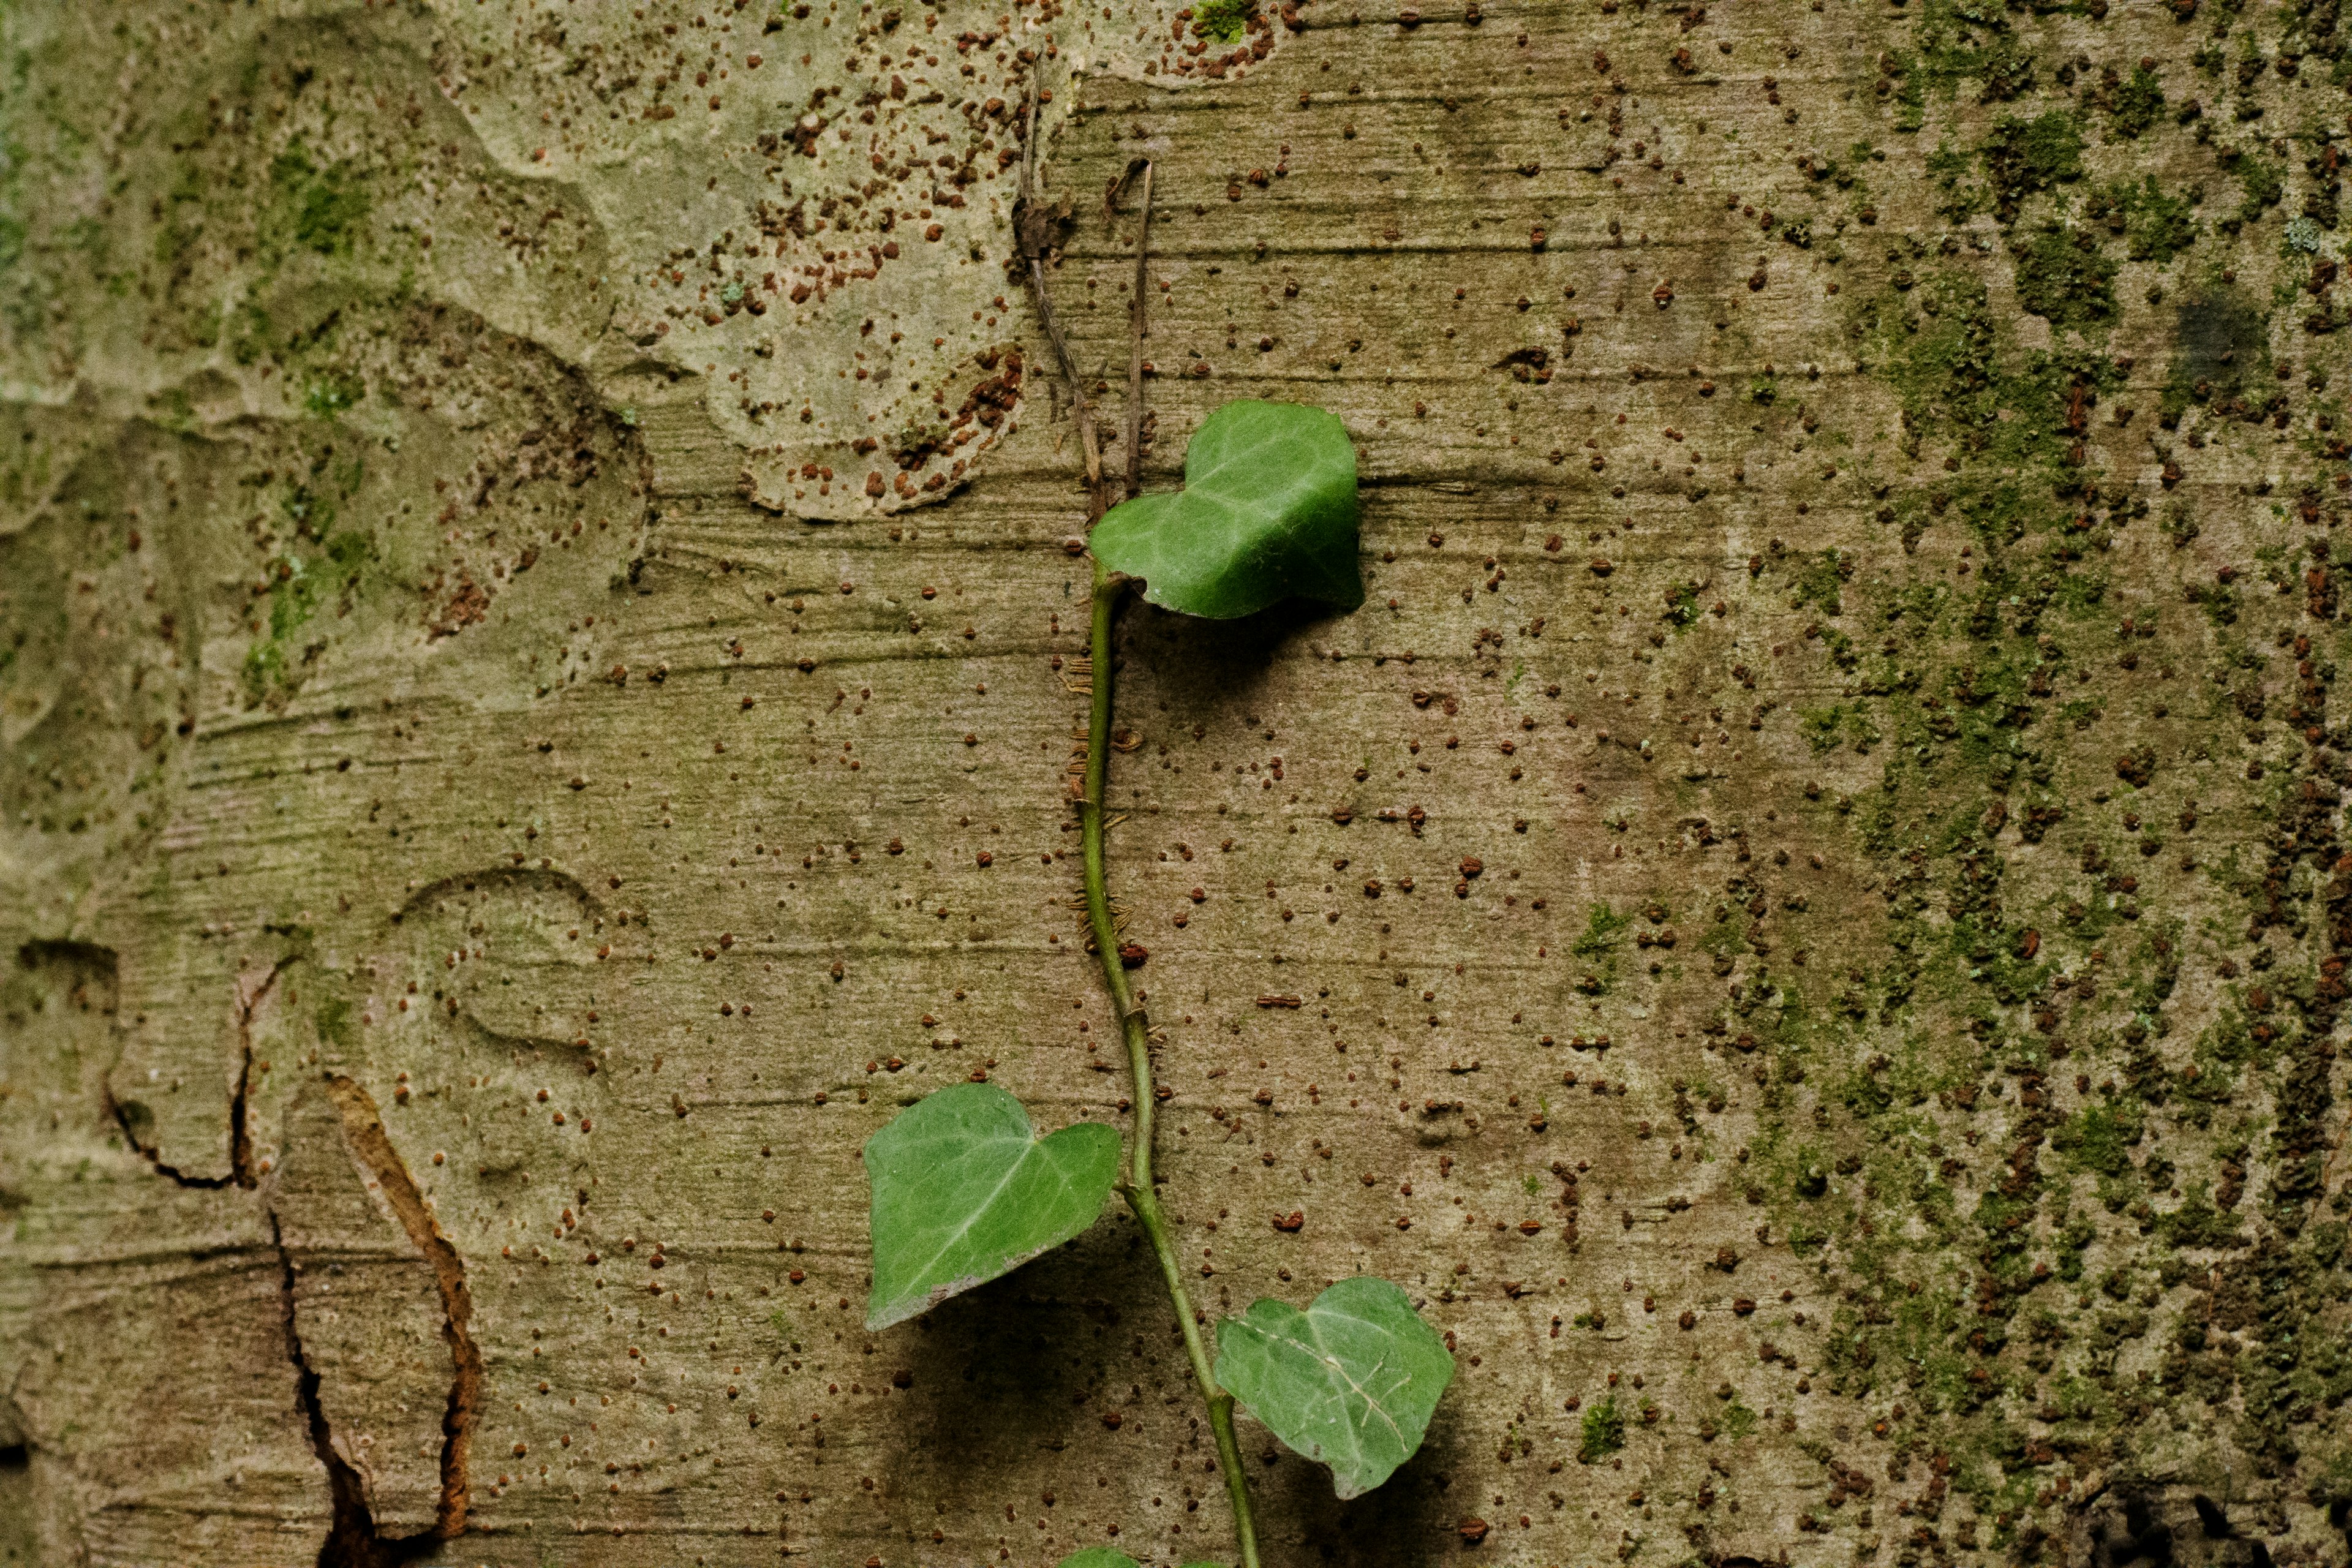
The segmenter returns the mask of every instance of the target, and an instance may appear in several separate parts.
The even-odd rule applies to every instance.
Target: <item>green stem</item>
[[[1129,1177],[1121,1192],[1150,1238],[1164,1276],[1197,1385],[1205,1403],[1234,1515],[1242,1568],[1260,1568],[1251,1504],[1233,1420],[1234,1397],[1217,1384],[1212,1358],[1191,1304],[1167,1221],[1152,1184],[1156,1100],[1147,1019],[1133,999],[1109,910],[1105,878],[1104,816],[1112,702],[1111,626],[1127,581],[1097,563],[1091,621],[1091,700],[1087,757],[1080,805],[1086,901],[1092,932],[1128,1049],[1133,1086],[1133,1125]]]

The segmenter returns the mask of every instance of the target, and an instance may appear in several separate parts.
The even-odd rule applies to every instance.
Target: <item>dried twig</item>
[[[1033,78],[1028,95],[1020,195],[1014,220],[1015,236],[1024,260],[1033,302],[1045,331],[1072,404],[1074,420],[1079,431],[1091,498],[1089,525],[1107,509],[1099,440],[1092,405],[1080,379],[1049,298],[1045,277],[1045,251],[1064,214],[1045,208],[1039,200],[1034,173],[1037,140],[1038,88]]]
[[[1150,160],[1140,157],[1133,157],[1119,174],[1107,182],[1105,196],[1104,216],[1107,223],[1115,220],[1118,205],[1131,182],[1149,167]]]
[[[1028,258],[1028,274],[1034,302],[1045,326],[1072,403],[1074,418],[1079,431],[1092,500],[1089,525],[1106,511],[1101,454],[1092,405],[1082,384],[1047,293],[1042,258],[1034,254]]]

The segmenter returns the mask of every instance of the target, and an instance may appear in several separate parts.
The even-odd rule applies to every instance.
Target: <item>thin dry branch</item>
[[[1033,302],[1051,345],[1057,366],[1071,400],[1074,419],[1080,435],[1090,495],[1089,527],[1107,509],[1099,437],[1092,405],[1079,377],[1051,301],[1045,277],[1045,256],[1048,238],[1064,215],[1045,209],[1038,201],[1034,171],[1038,95],[1034,79],[1029,89],[1019,203],[1014,227],[1023,256]]]

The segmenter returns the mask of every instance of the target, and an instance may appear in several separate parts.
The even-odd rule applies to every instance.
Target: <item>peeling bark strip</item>
[[[455,1367],[444,1423],[445,1439],[441,1463],[442,1496],[433,1536],[450,1540],[465,1531],[470,1494],[468,1459],[482,1383],[482,1359],[470,1332],[471,1302],[461,1258],[440,1227],[383,1128],[378,1107],[363,1087],[346,1076],[331,1075],[326,1081],[341,1118],[345,1136],[354,1154],[374,1181],[433,1272],[445,1311],[444,1333]]]

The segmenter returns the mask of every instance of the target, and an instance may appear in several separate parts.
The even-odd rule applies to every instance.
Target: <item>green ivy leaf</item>
[[[965,1083],[944,1088],[902,1113],[867,1140],[863,1155],[872,1186],[873,1279],[867,1329],[886,1328],[1006,1273],[1093,1225],[1116,1179],[1121,1148],[1118,1131],[1102,1124],[1081,1121],[1039,1140],[1019,1100],[994,1085]]]
[[[1331,1467],[1337,1496],[1347,1500],[1376,1488],[1419,1448],[1433,1409],[1454,1372],[1454,1357],[1397,1286],[1378,1278],[1354,1277],[1332,1285],[1305,1310],[1265,1298],[1220,1328],[1221,1352],[1214,1371],[1218,1381],[1293,1450]]]
[[[1063,1560],[1057,1568],[1140,1568],[1135,1560],[1114,1549],[1097,1547],[1085,1550]],[[1225,1568],[1223,1564],[1203,1562],[1187,1564],[1185,1568]]]
[[[1201,426],[1187,449],[1184,489],[1138,497],[1113,507],[1093,531],[1091,548],[1105,566],[1143,582],[1145,598],[1166,608],[1207,618],[1238,618],[1295,595],[1353,610],[1364,598],[1357,555],[1359,514],[1355,451],[1339,417],[1325,410],[1291,404],[1238,399],[1218,407]]]

